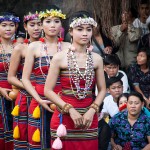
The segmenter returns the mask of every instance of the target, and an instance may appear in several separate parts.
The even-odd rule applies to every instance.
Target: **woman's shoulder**
[[[29,47],[29,49],[35,50],[40,48],[42,44],[42,42],[40,41],[35,41],[31,43],[30,43],[28,47]]]
[[[62,50],[64,50],[69,49],[69,48],[71,45],[71,43],[67,42],[62,42]]]
[[[55,55],[54,53],[53,60],[53,61],[57,61],[55,62],[60,61],[66,57],[67,57],[67,54],[68,50],[67,49],[56,53]]]
[[[28,45],[26,44],[22,44],[21,43],[17,44],[14,48],[14,52],[20,53],[28,48]]]
[[[94,60],[99,61],[103,61],[102,57],[98,54],[94,52],[90,53],[92,54]]]
[[[42,45],[43,42],[39,41],[36,41],[32,42],[28,45],[31,46],[37,46]]]

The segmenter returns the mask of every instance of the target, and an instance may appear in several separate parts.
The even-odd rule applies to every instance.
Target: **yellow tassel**
[[[36,130],[33,135],[32,137],[32,141],[36,142],[40,142],[40,133],[39,129],[36,129]]]
[[[33,114],[33,118],[37,119],[40,118],[40,107],[38,106],[34,109]]]
[[[13,134],[13,138],[17,139],[20,138],[20,134],[18,124],[14,129]]]
[[[16,105],[11,113],[13,116],[19,116],[19,105]]]

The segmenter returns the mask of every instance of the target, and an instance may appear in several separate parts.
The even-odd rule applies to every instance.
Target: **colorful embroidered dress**
[[[29,94],[26,90],[22,89],[20,89],[17,97],[15,102],[15,106],[19,106],[19,114],[18,116],[14,116],[13,125],[14,130],[17,126],[19,127],[19,131],[20,137],[18,138],[14,138],[14,149],[18,150],[21,149],[28,149],[28,108],[32,97]],[[23,58],[22,57],[21,63],[18,70],[20,71],[17,74],[17,76],[20,80],[22,77],[22,72],[24,64],[25,59]],[[35,83],[33,74],[31,74],[31,79],[30,77],[33,87]]]
[[[66,126],[67,132],[67,136],[61,138],[63,145],[63,146],[62,150],[72,150],[70,149],[79,150],[98,150],[98,119],[96,113],[94,116],[93,121],[90,128],[86,130],[83,130],[79,128],[75,128],[74,124],[71,118],[68,114],[64,114],[63,117],[62,123]],[[92,104],[94,99],[93,96],[93,89],[95,86],[95,80],[93,80],[93,82],[88,92],[87,96],[83,99],[80,100],[75,97],[72,90],[70,83],[69,73],[68,69],[62,69],[60,73],[60,82],[62,89],[61,99],[66,102],[69,103],[82,115],[88,110],[90,105]],[[52,143],[57,138],[56,131],[59,125],[60,121],[59,116],[60,112],[57,110],[55,110],[51,120],[51,129]],[[85,80],[81,79],[83,80],[80,80],[80,87],[82,87],[83,88],[85,84]],[[76,89],[73,83],[72,84],[75,91]],[[83,68],[82,72],[84,70]]]
[[[29,145],[30,149],[40,150],[43,148],[50,148],[50,122],[52,114],[40,106],[40,118],[34,118],[33,115],[34,110],[39,106],[39,104],[33,97],[32,99],[29,108],[29,116],[28,133]],[[33,70],[35,77],[36,84],[35,85],[35,89],[40,96],[43,100],[47,100],[47,99],[44,95],[44,86],[47,74],[48,74],[48,72],[50,64],[48,62],[53,58],[50,56],[43,56],[41,57],[35,58],[34,66]],[[35,132],[38,128],[40,131],[40,142],[36,142],[32,140],[32,137]],[[60,91],[61,87],[59,84],[59,80],[58,83],[58,86],[56,86],[55,90],[57,94]]]
[[[13,119],[11,113],[11,112],[13,108],[13,101],[6,100],[3,96],[0,96],[0,149],[5,150],[13,150]],[[4,54],[0,54],[0,87],[5,88],[11,89],[11,85],[8,83],[7,78],[8,64],[8,60],[5,59],[3,55]],[[8,55],[6,56],[10,58],[11,55],[10,54],[6,54]]]

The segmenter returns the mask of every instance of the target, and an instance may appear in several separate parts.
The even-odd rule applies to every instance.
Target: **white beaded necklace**
[[[10,63],[10,55],[8,54],[11,54],[13,50],[14,47],[13,44],[10,44],[10,53],[6,53],[6,52],[2,43],[0,43],[2,50],[1,49],[3,62],[4,68],[6,73],[8,73],[8,71]]]
[[[68,65],[70,80],[71,87],[74,95],[77,99],[84,99],[87,95],[91,85],[92,85],[93,80],[94,76],[94,71],[93,58],[91,52],[90,53],[87,49],[87,55],[85,69],[84,73],[81,72],[79,66],[78,66],[75,54],[70,48],[67,54],[68,60]],[[82,78],[85,82],[85,84],[84,88],[81,88],[80,85],[80,81]],[[73,82],[77,90],[76,91],[75,93],[72,83]]]
[[[49,57],[52,57],[48,54],[47,49],[47,45],[45,41],[46,40],[42,41],[42,46],[40,54],[41,52],[40,56],[41,55],[39,59],[39,67],[41,72],[44,79],[46,79],[47,75],[46,76],[42,70],[41,63],[41,62],[42,53],[43,49],[46,55],[44,57],[46,58],[47,66],[49,69],[51,58]],[[57,52],[61,51],[61,41],[59,41],[57,47]]]

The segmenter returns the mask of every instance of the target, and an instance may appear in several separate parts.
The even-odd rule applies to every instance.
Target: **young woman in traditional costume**
[[[41,32],[41,22],[39,18],[39,14],[37,12],[33,13],[30,13],[30,12],[25,16],[24,17],[24,27],[26,31],[29,35],[29,39],[27,39],[27,35],[25,41],[24,39],[24,44],[20,44],[15,47],[13,52],[11,58],[10,66],[8,74],[8,82],[13,85],[17,88],[20,89],[15,102],[15,106],[12,112],[12,114],[14,117],[13,127],[14,129],[13,135],[14,141],[14,149],[16,150],[21,148],[24,149],[28,149],[28,108],[31,98],[31,97],[24,88],[24,87],[21,81],[22,76],[22,72],[25,58],[26,54],[26,51],[28,47],[29,43],[39,40],[39,39]],[[32,76],[31,81],[34,81],[34,79],[33,77],[35,76]],[[34,86],[34,82],[33,83],[32,85]]]
[[[11,92],[11,85],[8,83],[7,78],[11,54],[14,48],[14,44],[11,40],[12,37],[15,33],[16,28],[16,24],[20,21],[18,17],[15,16],[11,13],[10,13],[5,12],[0,14],[0,95],[1,93],[0,100],[0,149],[5,150],[13,150],[13,119],[11,115],[11,112],[13,108],[13,103],[12,98],[9,97],[9,92]]]
[[[70,34],[72,38],[72,44],[70,48],[66,50],[55,55],[52,60],[51,65],[47,79],[45,85],[45,96],[56,104],[57,108],[54,113],[51,120],[52,149],[59,149],[68,150],[72,149],[79,150],[87,150],[91,149],[98,150],[98,121],[97,114],[99,110],[99,107],[103,100],[106,92],[102,58],[97,54],[92,52],[92,46],[89,44],[92,36],[92,30],[97,24],[91,17],[88,12],[82,11],[74,13],[70,20]],[[53,90],[60,73],[60,81],[62,88],[62,93],[59,97]],[[94,91],[93,91],[96,82],[99,91],[95,100],[94,98]]]
[[[30,104],[29,109],[29,114],[28,135],[30,147],[32,149],[36,149],[36,150],[44,148],[49,148],[50,146],[50,119],[53,111],[50,109],[49,105],[50,103],[48,102],[46,97],[44,97],[44,85],[48,71],[49,68],[51,63],[51,59],[55,53],[64,49],[69,46],[60,40],[62,39],[57,37],[58,36],[61,30],[62,25],[61,23],[61,19],[65,19],[65,16],[58,7],[54,6],[50,6],[48,10],[40,12],[39,16],[42,22],[42,26],[45,36],[44,38],[40,39],[42,41],[31,43],[30,45],[27,52],[27,56],[25,60],[25,64],[23,72],[23,76],[22,80],[24,85],[26,89],[33,97]],[[36,82],[35,87],[34,89],[32,85],[31,86],[30,78],[30,74],[31,76],[32,68],[34,73]],[[60,86],[56,88],[56,92],[60,92]],[[46,109],[45,109],[39,105],[42,103]],[[45,110],[48,109],[49,111]]]

